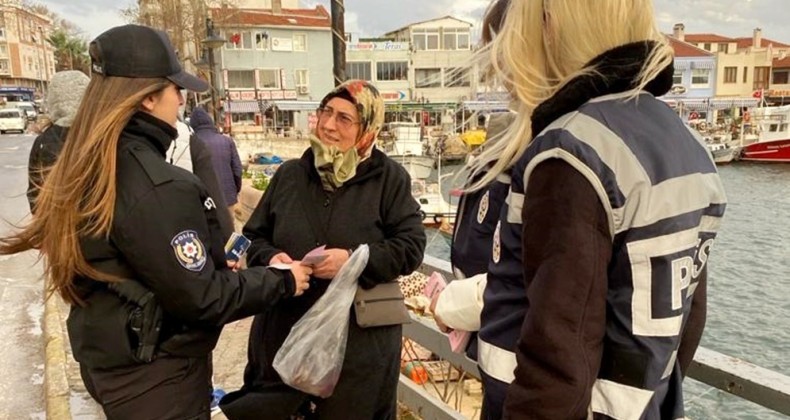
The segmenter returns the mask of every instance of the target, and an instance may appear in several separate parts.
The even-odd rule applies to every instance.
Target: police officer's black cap
[[[208,83],[188,73],[183,70],[170,40],[165,32],[148,27],[139,25],[130,24],[109,29],[92,41],[89,48],[92,62],[92,71],[107,76],[135,78],[166,78],[181,88],[197,92],[206,92],[209,88]]]

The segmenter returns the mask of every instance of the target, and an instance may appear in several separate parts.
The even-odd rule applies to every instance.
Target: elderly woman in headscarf
[[[310,405],[314,414],[323,419],[395,419],[401,345],[401,325],[362,328],[358,325],[352,310],[346,352],[339,381],[331,397],[324,399],[310,397],[283,384],[272,365],[275,355],[296,322],[324,293],[332,280],[357,246],[368,243],[370,251],[369,261],[358,281],[362,289],[368,289],[414,271],[422,261],[426,241],[417,204],[411,194],[411,180],[405,169],[373,146],[384,121],[384,103],[377,89],[366,81],[352,80],[342,84],[323,98],[317,111],[318,123],[309,147],[301,158],[284,163],[273,177],[261,201],[242,231],[252,242],[248,255],[248,265],[268,265],[299,260],[317,246],[325,245],[327,258],[314,267],[310,288],[299,298],[274,307],[255,317],[249,340],[248,359],[242,391],[227,395],[220,405],[229,419],[287,419],[300,406]]]

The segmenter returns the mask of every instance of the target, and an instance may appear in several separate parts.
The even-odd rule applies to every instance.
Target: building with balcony
[[[294,130],[303,134],[307,132],[318,101],[333,88],[331,23],[329,14],[323,6],[317,6],[313,9],[295,9],[283,8],[280,0],[271,0],[272,9],[250,9],[224,8],[210,9],[216,27],[227,42],[216,54],[214,71],[219,73],[217,91],[222,100],[226,123],[231,122],[234,127],[254,127],[284,133]]]
[[[412,51],[409,72],[410,100],[426,103],[456,103],[474,98],[477,87],[477,79],[467,68],[473,56],[471,34],[472,24],[449,16],[411,24],[387,33],[382,36],[395,42],[409,42]]]
[[[761,29],[755,29],[752,38],[730,38],[715,34],[686,34],[684,24],[676,24],[673,30],[673,38],[686,42],[716,55],[716,77],[715,96],[719,98],[747,98],[755,96],[759,96],[759,92],[769,89],[772,63],[774,57],[773,44],[764,42]]]
[[[34,91],[34,98],[24,98],[29,100],[40,99],[45,94],[49,82],[55,71],[54,48],[46,41],[53,29],[51,19],[35,13],[22,4],[5,3],[0,6],[0,84],[4,86],[0,92],[0,96],[7,96],[6,93],[19,91],[25,96]]]

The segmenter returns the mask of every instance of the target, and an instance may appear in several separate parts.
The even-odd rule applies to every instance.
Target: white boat
[[[420,206],[420,214],[423,220],[423,224],[426,225],[437,227],[444,222],[452,222],[456,213],[456,206],[447,202],[441,194],[440,184],[436,183],[429,183],[423,180],[412,179],[412,196],[416,199]]]
[[[732,147],[725,144],[717,143],[708,143],[707,146],[712,155],[713,159],[716,164],[724,164],[729,163],[736,159],[739,155],[740,149],[736,147]]]
[[[429,177],[434,167],[435,162],[432,157],[421,155],[413,155],[409,154],[405,155],[392,154],[388,156],[402,165],[410,175],[412,179],[418,179],[422,180]]]

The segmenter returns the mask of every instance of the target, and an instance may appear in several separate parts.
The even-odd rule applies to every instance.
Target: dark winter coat
[[[198,138],[203,141],[211,152],[214,169],[227,205],[235,205],[238,201],[238,194],[241,188],[241,182],[242,168],[238,152],[234,141],[229,137],[219,133],[208,114],[200,108],[196,108],[191,115],[190,124]]]
[[[179,357],[200,357],[208,355],[214,347],[224,324],[256,313],[280,299],[286,299],[294,294],[294,281],[290,272],[255,267],[235,272],[227,268],[222,234],[216,217],[217,208],[202,182],[194,174],[165,162],[165,153],[175,135],[175,129],[150,115],[137,113],[120,136],[117,155],[117,195],[113,223],[108,238],[83,238],[81,245],[83,255],[90,264],[99,270],[139,282],[150,290],[161,305],[164,316],[158,351]],[[128,333],[129,305],[103,283],[79,276],[75,282],[86,306],[72,306],[67,322],[69,335],[75,359],[90,369],[106,369],[138,363],[127,350],[134,344]]]
[[[28,201],[32,212],[40,189],[43,183],[45,173],[56,161],[64,144],[65,138],[68,132],[68,128],[53,124],[49,127],[34,140],[29,157],[28,171],[29,179],[29,185],[27,193]]]
[[[250,265],[266,265],[276,253],[285,252],[296,261],[318,245],[346,249],[365,244],[370,245],[370,260],[358,281],[362,286],[368,288],[412,272],[422,262],[426,240],[418,205],[411,195],[410,177],[402,167],[378,150],[374,150],[370,158],[359,165],[357,175],[333,193],[324,190],[314,165],[314,155],[310,149],[300,159],[285,162],[275,174],[264,196],[244,229],[244,233],[253,243],[247,256]],[[362,329],[357,326],[352,312],[347,349],[339,382],[332,397],[317,403],[321,419],[393,419],[399,370],[401,339],[401,326]],[[249,358],[242,390],[223,401],[223,410],[230,419],[256,418],[264,409],[274,419],[285,418],[307,397],[283,384],[272,366],[273,359],[295,322],[323,295],[329,284],[327,280],[313,279],[310,287],[302,297],[274,307],[256,317],[251,331],[248,354]],[[327,242],[322,242],[323,233],[314,231],[307,221],[306,212],[314,212],[325,226]]]

